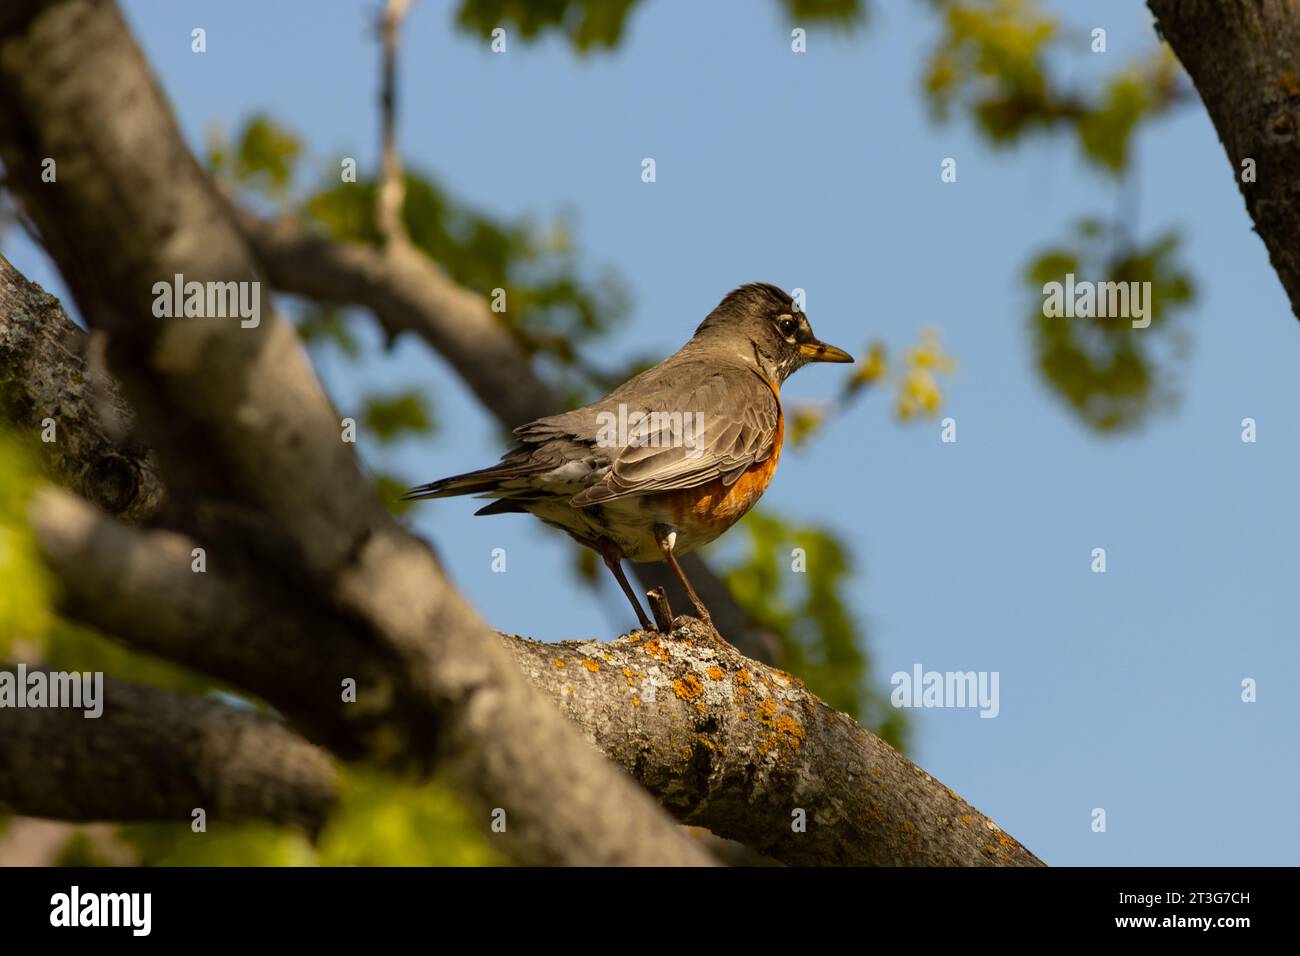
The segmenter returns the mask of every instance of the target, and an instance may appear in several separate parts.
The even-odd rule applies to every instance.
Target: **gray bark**
[[[193,810],[201,808],[212,821],[268,821],[301,826],[311,834],[320,831],[336,801],[337,776],[330,757],[275,720],[216,702],[110,679],[103,680],[104,710],[99,718],[87,719],[81,710],[49,707],[5,710],[0,737],[0,804],[17,813],[80,821],[192,820]]]
[[[618,763],[681,822],[707,828],[786,864],[917,865],[1039,865],[1037,858],[983,814],[847,716],[826,706],[797,679],[718,644],[691,618],[671,636],[639,631],[613,642],[544,643],[498,634],[528,681],[557,705],[593,746]],[[325,621],[307,628],[289,611],[265,604],[214,572],[196,576],[189,571],[188,544],[165,532],[143,532],[114,522],[66,493],[49,491],[35,501],[32,523],[53,570],[65,581],[64,612],[116,635],[140,649],[255,686],[273,685],[276,675],[311,668],[308,658],[346,642],[332,632],[345,624]],[[275,656],[242,656],[227,637],[249,618],[276,630]]]
[[[1300,0],[1148,0],[1158,31],[1172,47],[1195,84],[1228,155],[1232,174],[1296,315],[1300,319]],[[1255,181],[1243,182],[1243,160],[1255,160]]]
[[[642,790],[578,738],[551,704],[530,688],[481,620],[446,581],[430,549],[391,520],[363,474],[291,328],[274,316],[264,300],[260,326],[243,329],[237,319],[155,318],[152,287],[180,273],[189,281],[256,282],[261,278],[228,208],[183,143],[171,114],[115,4],[93,0],[22,0],[0,7],[0,153],[13,188],[63,273],[89,326],[108,335],[108,365],[138,417],[142,435],[157,454],[170,499],[190,506],[168,508],[168,524],[203,543],[210,565],[243,568],[307,613],[348,618],[387,661],[386,675],[407,694],[370,703],[392,733],[367,735],[365,756],[386,764],[439,761],[485,827],[494,808],[506,808],[513,824],[500,841],[504,850],[522,862],[689,864],[709,861]],[[44,157],[58,160],[57,187],[39,179]],[[281,689],[301,679],[286,671]],[[338,687],[319,686],[316,694],[338,694]]]
[[[155,463],[145,447],[132,439],[132,417],[125,403],[102,369],[92,369],[86,358],[88,339],[63,311],[57,300],[21,274],[0,254],[0,413],[18,432],[34,437],[42,433],[44,420],[53,419],[58,441],[37,443],[52,474],[59,475],[72,488],[109,513],[138,522],[154,512],[164,497]]]

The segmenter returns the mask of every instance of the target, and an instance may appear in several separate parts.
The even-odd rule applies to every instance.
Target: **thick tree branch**
[[[306,742],[278,721],[212,701],[104,678],[102,715],[90,720],[78,709],[47,707],[6,710],[0,740],[0,803],[10,811],[67,820],[174,820],[190,823],[194,809],[203,809],[208,819],[232,822],[259,820],[298,825],[313,833],[320,830],[335,802],[336,774],[328,754]]]
[[[828,707],[796,678],[720,646],[698,622],[690,622],[668,637],[641,631],[612,642],[567,642],[557,645],[505,638],[530,681],[546,690],[599,748],[623,765],[682,822],[702,826],[791,865],[876,865],[1041,866],[1041,861],[987,817],[849,717]]]
[[[1193,80],[1229,157],[1233,176],[1295,312],[1300,319],[1300,0],[1148,0],[1158,31],[1172,47]],[[1254,176],[1244,177],[1244,161],[1254,160]]]
[[[621,765],[683,823],[699,825],[788,864],[927,865],[1034,865],[1040,861],[993,822],[847,716],[830,709],[795,678],[720,646],[692,623],[670,637],[641,631],[614,642],[571,642],[555,645],[500,635],[529,681],[556,703],[594,745]],[[276,657],[262,663],[267,672],[308,668],[314,641],[334,646],[339,623],[321,622],[310,631],[299,631],[294,621],[216,574],[196,575],[189,571],[187,544],[166,533],[137,531],[105,517],[66,493],[50,491],[34,502],[33,526],[54,570],[65,580],[64,611],[167,658],[220,673],[210,651],[248,617],[281,622]],[[264,683],[268,676],[247,675],[250,682]],[[796,829],[796,812],[801,810],[805,826]]]
[[[320,388],[292,329],[262,306],[258,323],[245,328],[238,319],[156,317],[154,285],[181,274],[186,281],[257,284],[261,278],[225,204],[182,141],[169,110],[115,5],[104,0],[18,0],[0,8],[0,158],[92,328],[109,333],[108,360],[159,459],[170,496],[194,503],[193,512],[172,509],[175,522],[209,548],[209,563],[258,557],[253,566],[270,587],[285,586],[302,607],[351,619],[390,660],[393,680],[411,688],[420,707],[400,714],[389,701],[374,702],[405,732],[386,741],[371,738],[368,755],[385,762],[440,759],[484,826],[496,806],[506,808],[512,823],[501,842],[518,860],[530,862],[684,864],[708,861],[643,792],[579,739],[549,702],[533,691],[481,621],[447,582],[427,545],[404,532],[385,512],[339,432],[339,419]],[[40,180],[44,157],[58,157],[58,186]],[[285,672],[278,691],[285,694],[299,676]]]
[[[144,447],[131,439],[132,415],[103,369],[91,369],[85,355],[89,341],[83,332],[67,317],[57,300],[16,271],[5,257],[0,254],[0,415],[19,431],[34,437],[42,432],[47,419],[54,421],[56,441],[39,443],[51,472],[108,512],[137,522],[156,511],[164,491],[153,460]]]

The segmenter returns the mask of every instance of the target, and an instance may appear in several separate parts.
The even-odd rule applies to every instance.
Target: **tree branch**
[[[1296,315],[1300,319],[1300,0],[1148,0],[1159,33],[1172,47],[1193,80],[1229,157],[1234,178]],[[1255,160],[1253,181],[1243,181],[1243,160]]]
[[[408,242],[403,216],[405,192],[404,174],[398,149],[396,132],[397,112],[397,53],[402,23],[409,8],[410,0],[386,0],[380,27],[382,46],[382,66],[380,108],[382,120],[382,137],[381,142],[382,170],[376,195],[376,226],[386,245]]]
[[[21,432],[33,436],[43,431],[45,419],[53,419],[57,441],[38,443],[50,470],[70,487],[109,513],[138,522],[154,512],[163,498],[163,486],[148,450],[132,439],[133,417],[117,390],[102,368],[92,369],[86,359],[88,338],[66,315],[56,299],[25,278],[0,253],[0,413]]]
[[[644,630],[614,641],[547,643],[504,637],[531,683],[545,690],[600,749],[623,765],[683,823],[699,825],[790,865],[856,865],[1009,866],[1042,865],[1035,856],[983,814],[846,715],[831,709],[790,674],[746,658],[715,642],[704,627],[693,621],[668,637]]]
[[[549,703],[530,688],[478,617],[445,580],[429,547],[398,527],[373,494],[291,328],[262,307],[258,323],[246,328],[236,319],[154,317],[154,284],[181,274],[187,282],[260,283],[259,274],[223,200],[183,143],[169,109],[114,4],[97,0],[16,0],[0,8],[0,156],[91,327],[107,332],[109,362],[160,461],[170,495],[194,506],[172,511],[178,530],[194,534],[215,562],[244,560],[270,587],[285,586],[305,612],[346,617],[390,660],[389,675],[415,692],[416,712],[396,713],[388,701],[375,702],[405,733],[386,741],[368,737],[368,756],[384,762],[440,759],[484,827],[495,807],[507,808],[512,824],[500,842],[517,860],[536,863],[692,864],[709,861],[641,790],[582,742]],[[43,157],[58,157],[58,188],[40,181]],[[284,672],[272,704],[300,678]]]
[[[6,709],[0,742],[0,802],[14,812],[68,820],[171,820],[189,822],[194,809],[203,809],[209,819],[232,822],[259,820],[298,825],[314,835],[324,824],[335,802],[336,774],[328,754],[306,742],[278,721],[213,701],[104,678],[102,715],[89,720],[81,710],[53,707]]]
[[[788,864],[918,865],[1037,865],[1037,858],[978,811],[846,715],[834,711],[788,674],[748,659],[714,642],[709,633],[693,623],[668,636],[640,631],[612,643],[591,641],[548,644],[500,634],[528,681],[550,698],[596,747],[625,768],[681,822],[704,827]],[[323,621],[299,632],[294,621],[218,575],[190,573],[187,546],[166,533],[137,531],[105,517],[65,493],[50,491],[35,500],[32,525],[54,571],[65,581],[64,612],[177,662],[221,673],[210,648],[223,646],[244,620],[282,621],[274,660],[262,657],[264,670],[298,672],[323,645],[336,646],[340,624]],[[244,674],[250,683],[265,683],[270,676]],[[794,828],[799,809],[806,826]]]

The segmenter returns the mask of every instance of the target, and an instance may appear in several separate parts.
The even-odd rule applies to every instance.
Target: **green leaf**
[[[296,162],[301,152],[301,145],[296,136],[281,127],[266,115],[258,115],[249,120],[243,128],[236,151],[234,177],[239,184],[275,195],[283,193],[291,181]]]
[[[399,392],[387,394],[374,394],[366,396],[361,417],[363,428],[383,443],[390,443],[406,435],[431,433],[435,426],[426,395],[418,389],[408,389]]]
[[[1180,237],[1170,231],[1144,247],[1132,244],[1119,226],[1086,219],[1075,224],[1073,244],[1045,249],[1025,269],[1025,279],[1032,296],[1030,327],[1038,368],[1047,385],[1088,428],[1101,433],[1133,430],[1148,421],[1153,414],[1173,408],[1178,400],[1187,339],[1176,320],[1195,297],[1191,276],[1176,262]],[[1079,282],[1150,283],[1149,326],[1135,328],[1130,318],[1045,316],[1043,286],[1052,282],[1064,283],[1071,272]]]
[[[399,477],[384,473],[378,473],[376,477],[376,489],[379,497],[391,514],[400,517],[411,511],[418,502],[402,500],[402,495],[412,486],[411,482]]]

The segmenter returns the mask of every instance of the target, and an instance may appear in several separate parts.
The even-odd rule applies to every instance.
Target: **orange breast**
[[[676,525],[689,534],[707,539],[718,536],[743,516],[760,498],[772,480],[781,453],[784,426],[778,391],[772,388],[777,400],[778,415],[772,453],[764,460],[751,465],[729,486],[724,485],[721,477],[700,486],[670,493],[669,497]]]

